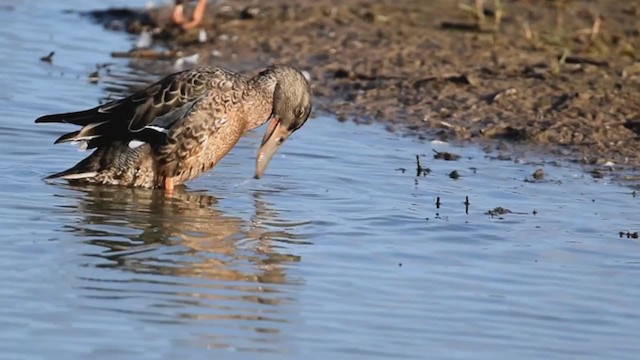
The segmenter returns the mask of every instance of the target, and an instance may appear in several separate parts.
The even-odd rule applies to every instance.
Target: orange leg
[[[198,2],[194,10],[193,17],[192,21],[186,22],[181,24],[182,28],[186,30],[190,29],[195,28],[200,25],[203,19],[205,11],[206,5],[206,0],[198,0]]]
[[[164,189],[168,192],[172,192],[174,188],[174,182],[172,177],[165,177],[164,182]]]
[[[185,21],[183,13],[183,5],[181,4],[176,4],[172,12],[171,20],[172,20],[174,24],[179,25],[183,24]]]

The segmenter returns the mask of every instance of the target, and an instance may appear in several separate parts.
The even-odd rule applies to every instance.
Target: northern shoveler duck
[[[300,71],[286,65],[273,65],[251,79],[218,67],[202,67],[173,74],[125,98],[107,103],[88,110],[43,116],[37,119],[36,123],[62,122],[83,126],[80,130],[60,136],[54,143],[74,142],[82,149],[96,149],[92,154],[68,170],[48,176],[81,183],[122,185],[131,187],[164,188],[170,191],[173,187],[196,177],[214,167],[219,160],[227,154],[245,132],[258,127],[270,120],[256,159],[255,178],[261,177],[268,163],[281,144],[308,119],[311,109],[311,95],[309,83]]]

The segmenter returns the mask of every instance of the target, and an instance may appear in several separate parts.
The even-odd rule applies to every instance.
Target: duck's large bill
[[[265,169],[273,156],[277,151],[281,144],[290,136],[292,132],[283,126],[282,126],[279,118],[274,117],[270,122],[264,135],[260,149],[259,149],[256,161],[256,165],[255,178],[258,179],[262,176]]]

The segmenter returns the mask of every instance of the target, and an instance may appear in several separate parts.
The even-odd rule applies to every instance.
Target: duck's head
[[[269,123],[263,138],[262,143],[257,156],[255,178],[260,178],[272,157],[281,145],[290,135],[301,127],[308,119],[312,107],[310,86],[307,80],[301,72],[291,67],[285,66],[275,66],[266,71],[271,71],[276,83],[273,98],[273,105]]]

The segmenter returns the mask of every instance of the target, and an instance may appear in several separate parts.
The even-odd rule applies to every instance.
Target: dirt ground
[[[169,49],[180,50],[182,55],[200,53],[199,63],[221,65],[242,71],[250,71],[275,62],[292,64],[311,74],[317,109],[335,114],[340,118],[365,122],[384,121],[392,128],[404,128],[422,135],[452,141],[472,141],[491,144],[497,139],[501,145],[524,144],[590,165],[616,164],[617,169],[639,168],[640,160],[638,141],[640,137],[640,1],[575,0],[484,0],[483,20],[476,14],[473,0],[346,0],[340,1],[231,0],[208,5],[204,27],[208,35],[206,42],[198,42],[198,31],[181,32],[169,24],[170,7],[139,12],[94,13],[108,27],[135,32],[151,28],[155,38]]]

